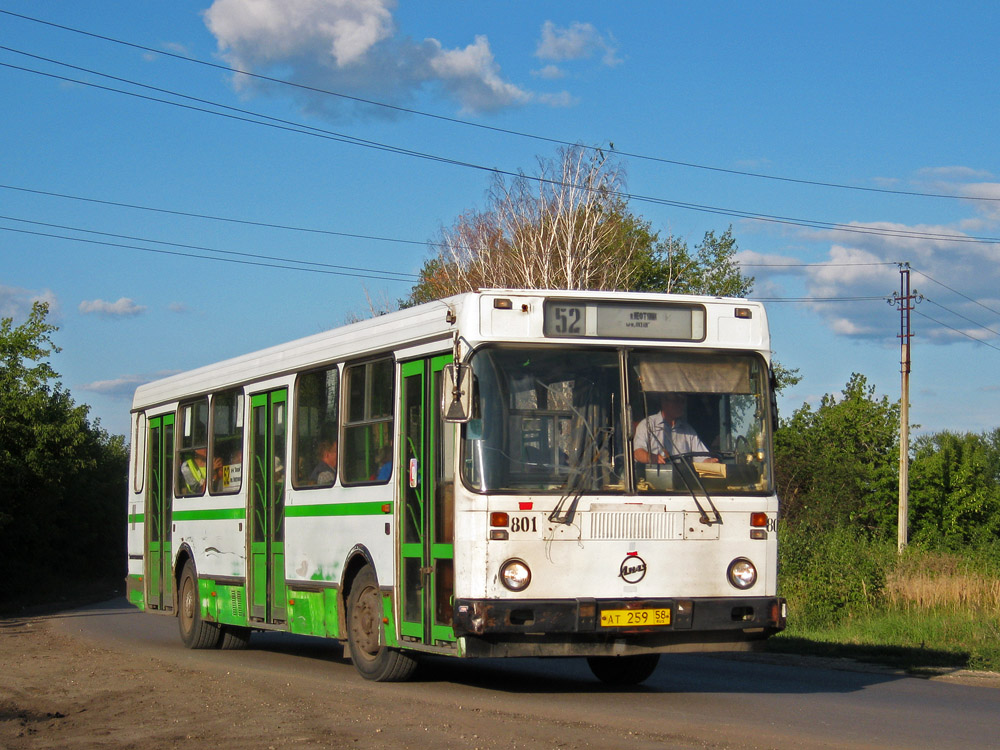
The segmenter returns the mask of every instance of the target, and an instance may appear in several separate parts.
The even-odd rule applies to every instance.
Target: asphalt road
[[[1000,746],[1000,691],[997,680],[981,680],[982,685],[908,677],[888,671],[860,671],[819,667],[783,658],[760,661],[692,655],[664,656],[654,676],[638,688],[610,689],[596,681],[580,659],[478,660],[431,659],[422,664],[415,680],[404,684],[369,684],[358,676],[336,642],[281,634],[255,633],[247,651],[188,651],[180,645],[175,619],[145,614],[116,601],[59,616],[56,627],[63,633],[92,641],[106,648],[125,651],[208,674],[239,670],[317,691],[330,684],[349,685],[383,707],[387,722],[392,720],[392,707],[408,700],[426,705],[443,717],[460,709],[486,711],[509,717],[515,735],[520,724],[524,741],[530,739],[532,727],[587,724],[594,727],[594,747],[605,746],[599,738],[621,738],[615,747],[627,747],[630,734],[663,738],[662,747],[803,748],[982,748]]]

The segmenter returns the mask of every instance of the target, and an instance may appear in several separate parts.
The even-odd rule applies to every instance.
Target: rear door
[[[251,396],[250,492],[249,497],[248,547],[250,563],[248,567],[248,584],[251,620],[262,623],[281,624],[287,620],[284,563],[284,533],[286,472],[284,467],[287,423],[287,388]]]
[[[452,624],[454,584],[453,545],[454,521],[453,467],[454,425],[443,423],[439,406],[443,366],[453,360],[451,354],[402,363],[402,438],[399,442],[401,458],[402,535],[400,547],[402,612],[401,634],[425,644],[441,645],[455,640]]]
[[[147,486],[145,536],[146,601],[148,609],[173,610],[172,540],[173,448],[175,415],[169,414],[149,419],[148,481]]]

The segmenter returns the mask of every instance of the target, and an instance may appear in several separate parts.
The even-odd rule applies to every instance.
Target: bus
[[[662,652],[749,651],[786,626],[786,602],[777,595],[777,523],[772,443],[776,412],[767,318],[761,304],[741,299],[637,293],[501,289],[467,293],[401,310],[142,385],[135,392],[131,417],[127,598],[143,611],[178,618],[181,640],[189,648],[244,648],[253,631],[281,631],[337,639],[363,678],[379,681],[407,680],[423,654],[463,657],[585,657],[595,677],[609,684],[635,684],[652,675]]]

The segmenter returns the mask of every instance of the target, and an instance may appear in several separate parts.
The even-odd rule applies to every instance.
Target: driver
[[[686,397],[677,393],[663,393],[660,398],[660,410],[644,419],[637,426],[634,438],[634,457],[638,463],[657,464],[667,463],[671,454],[676,456],[691,453],[708,453],[708,449],[691,426],[683,418]],[[718,459],[707,456],[700,460],[717,463]]]

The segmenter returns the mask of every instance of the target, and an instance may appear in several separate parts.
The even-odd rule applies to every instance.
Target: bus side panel
[[[144,501],[142,494],[133,494],[128,498],[127,519],[127,551],[128,557],[127,564],[126,595],[129,603],[141,609],[145,610],[144,577],[144,540],[145,536]]]
[[[177,499],[175,503],[174,518],[174,542],[176,555],[186,545],[193,553],[199,578],[246,578],[246,567],[245,510],[241,508],[221,508],[192,511],[183,510],[193,505],[190,500]],[[204,498],[193,499],[204,502]]]
[[[342,638],[337,597],[350,555],[362,546],[373,563],[380,588],[394,587],[394,528],[390,485],[372,486],[291,492],[286,506],[285,573],[289,589],[289,629],[295,633]],[[322,590],[309,590],[318,586]]]

